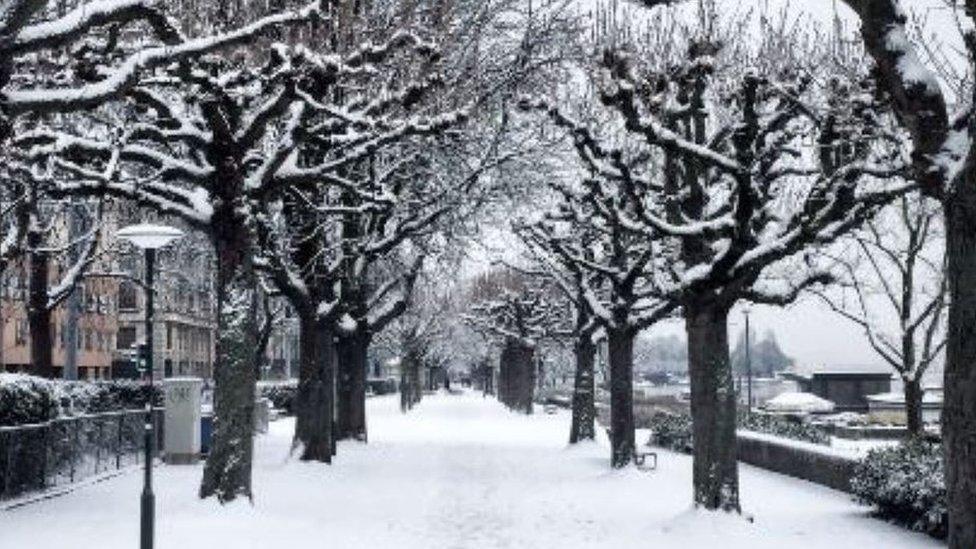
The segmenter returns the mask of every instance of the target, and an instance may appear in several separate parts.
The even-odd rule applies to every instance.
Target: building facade
[[[261,378],[265,380],[278,380],[293,379],[299,377],[299,344],[300,330],[297,317],[292,308],[284,299],[276,298],[273,309],[280,312],[272,327],[272,333],[265,350],[265,361],[262,367]]]
[[[65,368],[71,369],[69,377],[83,379],[105,379],[110,377],[117,330],[117,281],[109,277],[86,277],[79,282],[71,296],[51,311],[51,334],[53,375],[63,377]],[[44,245],[48,256],[48,288],[54,288],[61,283],[88,240],[95,234],[113,234],[116,227],[108,218],[94,228],[92,206],[82,202],[42,205],[40,219],[45,225]],[[15,372],[31,372],[30,337],[28,318],[28,261],[23,257],[8,266],[0,280],[0,371]],[[104,272],[111,269],[113,263],[104,240],[100,240],[89,269],[91,273]]]
[[[156,293],[153,329],[154,354],[153,360],[155,378],[188,376],[212,378],[215,349],[216,323],[215,295],[213,289],[214,257],[208,242],[201,234],[188,233],[185,237],[157,252],[154,286]],[[141,375],[133,366],[136,347],[146,341],[146,295],[140,284],[145,278],[143,252],[131,246],[120,247],[117,259],[118,271],[129,276],[118,283],[117,331],[114,364],[117,377],[135,377]]]
[[[135,378],[142,376],[135,363],[137,346],[145,341],[145,293],[140,283],[145,279],[143,251],[113,238],[119,227],[141,221],[140,211],[134,207],[117,206],[104,209],[99,231],[101,238],[95,260],[71,296],[52,311],[53,375],[64,378],[66,367],[81,379]],[[185,238],[158,252],[155,285],[156,293],[154,325],[154,372],[156,378],[179,376],[211,377],[215,346],[215,301],[213,289],[213,255],[205,236],[188,232]],[[9,266],[0,279],[0,371],[30,372],[30,335],[27,312],[28,273],[25,260]],[[47,239],[51,248],[76,240],[79,229],[68,205],[51,211]],[[58,284],[71,262],[67,253],[51,254],[49,273],[49,287]]]

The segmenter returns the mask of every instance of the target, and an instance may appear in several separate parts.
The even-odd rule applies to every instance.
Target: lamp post
[[[148,400],[146,406],[146,415],[144,435],[144,484],[141,498],[140,549],[152,549],[154,542],[154,514],[155,500],[152,488],[152,463],[154,452],[154,423],[152,415],[152,406],[154,393],[153,334],[154,296],[153,285],[156,251],[182,236],[182,231],[171,227],[146,224],[127,226],[116,233],[117,237],[128,241],[145,251],[145,290],[146,294],[145,341],[145,367],[148,374]]]
[[[751,354],[750,331],[749,317],[750,311],[748,307],[743,309],[745,321],[745,353],[746,365],[747,387],[747,415],[751,415],[752,399],[752,371]]]

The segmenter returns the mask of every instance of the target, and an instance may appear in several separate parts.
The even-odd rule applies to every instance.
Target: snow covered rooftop
[[[767,410],[778,412],[815,413],[821,413],[832,412],[834,409],[834,403],[810,393],[798,392],[788,392],[780,395],[768,401],[765,406]]]
[[[872,402],[890,404],[899,404],[903,405],[905,401],[905,397],[903,393],[899,392],[890,392],[866,396],[868,401]],[[926,391],[923,395],[923,404],[942,404],[943,400],[943,393],[940,391]]]

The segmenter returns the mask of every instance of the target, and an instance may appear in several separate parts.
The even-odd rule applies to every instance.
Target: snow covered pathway
[[[755,520],[690,511],[690,457],[663,452],[656,473],[608,470],[608,453],[602,443],[567,450],[568,414],[523,416],[507,412],[498,403],[474,393],[429,396],[410,414],[400,415],[397,398],[383,397],[369,401],[370,444],[343,443],[332,467],[287,459],[293,421],[278,421],[257,442],[254,506],[242,501],[225,507],[195,499],[201,467],[157,467],[157,545],[158,549],[335,548],[666,548],[751,548],[894,549],[941,546],[938,542],[871,519],[844,494],[746,466],[741,466],[743,506]],[[0,549],[90,548],[129,549],[137,545],[140,474],[133,472],[59,497],[0,514]]]

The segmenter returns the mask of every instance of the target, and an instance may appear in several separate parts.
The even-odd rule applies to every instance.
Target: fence
[[[0,428],[0,500],[12,499],[28,493],[76,482],[85,478],[142,463],[145,413],[142,409],[62,418],[43,423]],[[161,447],[163,430],[162,409],[158,408],[154,410],[157,452]]]

